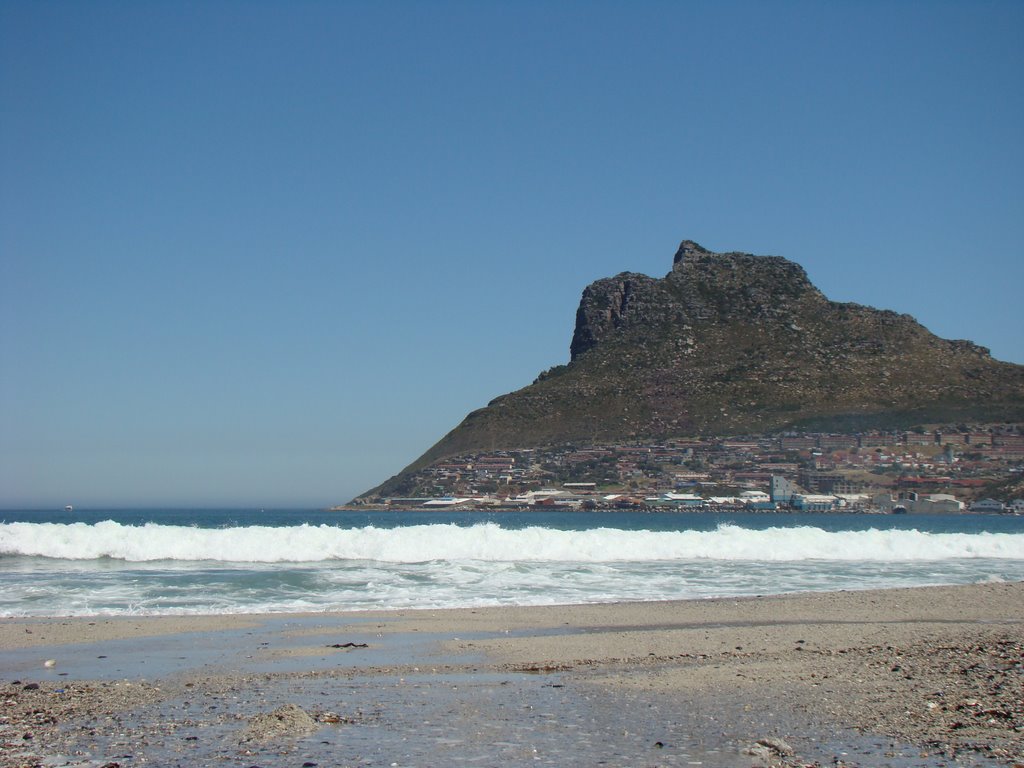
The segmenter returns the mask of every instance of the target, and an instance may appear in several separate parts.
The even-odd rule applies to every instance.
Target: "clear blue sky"
[[[800,263],[828,297],[911,313],[939,336],[972,339],[1005,360],[1024,364],[1024,3],[1012,2],[43,2],[0,3],[0,506],[125,505],[319,506],[346,501],[403,468],[471,411],[567,359],[576,306],[587,283],[625,270],[664,276],[680,239],[691,238],[711,249],[781,255]]]

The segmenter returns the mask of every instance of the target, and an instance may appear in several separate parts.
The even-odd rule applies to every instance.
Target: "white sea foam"
[[[710,531],[634,531],[604,528],[577,531],[535,527],[509,530],[491,522],[467,527],[449,524],[418,525],[395,528],[346,528],[305,525],[282,527],[251,526],[217,529],[150,524],[135,526],[107,521],[94,524],[16,523],[0,524],[0,554],[71,560],[97,560],[106,558],[128,562],[168,561],[238,563],[313,563],[329,561],[373,561],[387,563],[419,563],[433,561],[540,562],[596,563],[705,560],[778,562],[819,561],[935,561],[962,558],[1024,560],[1024,533],[933,533],[911,530],[828,531],[811,526],[757,530],[727,524]]]
[[[154,524],[132,526],[109,521],[95,524],[0,523],[0,617],[27,616],[240,613],[393,609],[606,602],[617,600],[655,600],[998,581],[1024,581],[1024,533],[931,533],[914,530],[827,531],[813,526],[755,529],[729,524],[710,531],[660,531],[601,528],[569,531],[547,527],[504,528],[492,522],[470,526],[422,524],[395,528],[319,526],[199,528]]]

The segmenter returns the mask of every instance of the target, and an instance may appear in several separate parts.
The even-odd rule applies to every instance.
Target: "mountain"
[[[868,428],[897,428],[930,423],[1018,421],[1024,417],[1024,366],[994,360],[987,349],[966,341],[943,340],[908,315],[827,299],[809,280],[803,268],[785,258],[737,253],[713,253],[686,239],[676,252],[671,270],[662,280],[630,272],[596,281],[583,290],[570,347],[571,362],[542,373],[532,385],[500,397],[474,412],[402,473],[413,471],[445,456],[506,448],[524,448],[573,442],[590,443],[689,435],[765,433],[794,427],[846,431]],[[398,476],[371,493],[395,486]]]

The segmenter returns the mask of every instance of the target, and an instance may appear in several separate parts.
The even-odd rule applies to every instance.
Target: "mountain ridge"
[[[970,420],[1021,420],[1024,416],[1024,366],[994,360],[987,349],[969,341],[940,339],[907,314],[830,300],[811,282],[802,266],[779,256],[760,256],[739,252],[715,253],[685,239],[677,249],[670,272],[662,279],[628,271],[593,282],[583,290],[570,345],[570,363],[544,371],[530,386],[501,396],[473,412],[405,470],[363,497],[391,488],[404,475],[445,456],[476,451],[536,447],[573,441],[585,443],[704,434],[754,434],[809,426],[848,430]]]

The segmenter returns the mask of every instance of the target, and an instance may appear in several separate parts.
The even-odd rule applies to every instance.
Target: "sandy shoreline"
[[[987,764],[1016,765],[1024,760],[1024,584],[996,584],[679,602],[300,615],[6,620],[0,624],[0,661],[4,670],[0,765],[100,765],[123,746],[96,724],[109,723],[112,732],[136,734],[130,752],[154,765],[190,764],[206,735],[220,733],[219,763],[291,765],[301,752],[319,765],[443,764],[446,749],[491,748],[483,741],[465,743],[456,725],[476,721],[481,734],[503,722],[503,764],[589,764],[586,749],[560,755],[565,739],[591,729],[584,743],[601,755],[624,749],[633,751],[604,760],[610,765],[757,765],[784,757],[763,746],[759,757],[742,752],[760,738],[794,747],[793,764],[936,766],[979,758]],[[428,721],[453,723],[414,748],[387,738]],[[506,715],[526,700],[536,700],[535,711],[557,709],[564,734],[550,722]],[[338,764],[315,758],[326,734],[353,751]],[[278,707],[295,707],[271,720],[281,728],[268,739],[243,739]],[[619,713],[633,711],[645,728],[622,730]],[[198,697],[221,702],[202,714],[188,708]],[[542,745],[520,755],[518,740]],[[650,722],[643,713],[654,708],[663,716]],[[634,733],[632,747],[620,732]]]

